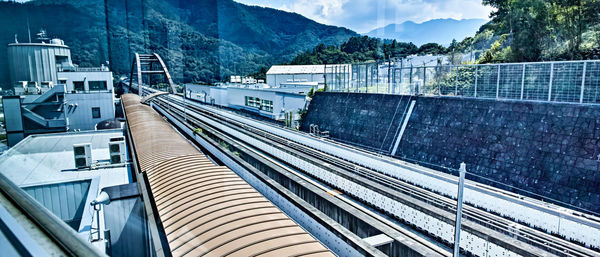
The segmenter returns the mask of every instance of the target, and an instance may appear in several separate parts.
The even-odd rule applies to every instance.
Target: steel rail
[[[209,115],[216,118],[233,124],[245,130],[253,130],[252,132],[274,141],[287,145],[292,148],[303,152],[321,160],[334,164],[339,167],[352,172],[359,172],[359,175],[394,189],[400,190],[410,195],[424,197],[428,203],[447,209],[451,212],[456,208],[452,203],[452,199],[445,197],[440,198],[439,195],[406,182],[385,176],[359,165],[354,164],[337,157],[329,157],[329,154],[280,137],[231,119],[222,117],[215,114],[186,103],[186,107]],[[526,242],[530,242],[539,247],[548,249],[554,252],[562,254],[566,256],[599,256],[599,253],[592,250],[562,239],[534,229],[526,225],[518,229],[518,234],[514,233],[516,229],[509,227],[517,222],[507,220],[474,207],[468,206],[465,210],[466,218],[473,220],[478,223],[483,225],[490,226],[496,230],[512,236],[516,236]],[[183,104],[183,101],[170,98],[170,100]]]

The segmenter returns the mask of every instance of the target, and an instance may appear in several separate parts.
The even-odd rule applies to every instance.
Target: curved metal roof
[[[139,103],[140,99],[137,95],[122,95],[122,101],[141,170],[146,174],[152,196],[170,248],[173,256],[334,256],[330,251],[241,178],[225,166],[217,166],[190,144],[148,106]]]

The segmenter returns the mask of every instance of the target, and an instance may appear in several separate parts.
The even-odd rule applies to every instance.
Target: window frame
[[[85,91],[85,82],[83,81],[73,81],[73,90],[76,91]],[[81,89],[79,89],[77,88],[79,84],[81,85]]]
[[[108,90],[108,85],[107,81],[103,80],[98,80],[100,81],[88,81],[89,92],[90,91],[104,91]],[[96,85],[98,84],[100,83],[102,84],[101,88],[97,88]],[[93,85],[95,86],[92,86]]]
[[[92,119],[97,119],[101,118],[101,108],[99,107],[93,107],[91,108],[92,114]],[[97,110],[97,112],[98,116],[96,118],[95,115],[95,110]]]

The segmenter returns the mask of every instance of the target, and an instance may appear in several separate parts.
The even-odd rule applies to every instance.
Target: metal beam
[[[412,100],[408,111],[405,116],[401,129],[398,135],[394,144],[393,150],[392,150],[391,154],[393,157],[396,153],[398,148],[404,132],[407,126],[409,120],[411,116],[413,110],[416,103],[416,100]]]
[[[157,58],[164,72],[170,86],[171,86],[172,92],[174,94],[177,92],[175,86],[171,77],[169,73],[165,64],[162,59],[158,54],[154,53],[153,55]]]

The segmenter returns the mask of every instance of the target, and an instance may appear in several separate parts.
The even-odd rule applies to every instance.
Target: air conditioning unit
[[[74,157],[75,163],[75,167],[79,169],[83,168],[87,168],[91,167],[92,162],[91,149],[91,144],[89,143],[85,143],[81,144],[74,144],[73,147]]]
[[[114,137],[109,140],[110,164],[116,164],[125,162],[126,160],[125,140],[124,137]]]

